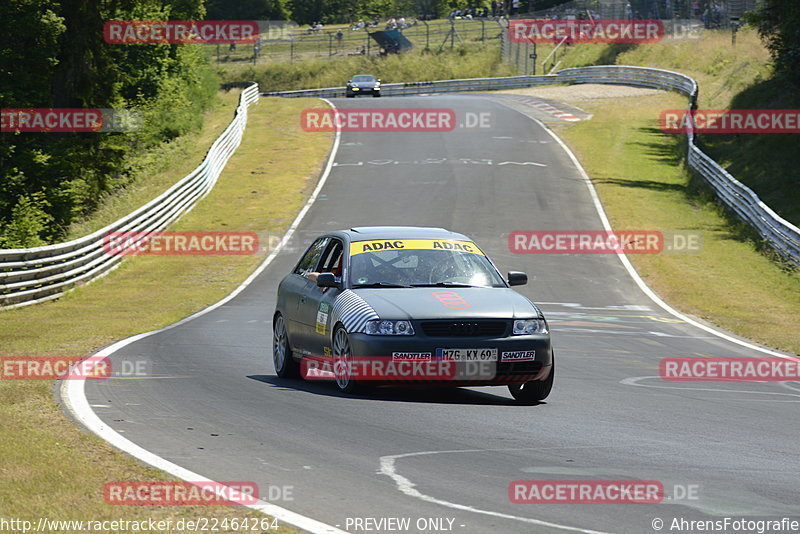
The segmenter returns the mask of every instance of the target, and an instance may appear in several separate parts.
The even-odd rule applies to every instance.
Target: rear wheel
[[[352,354],[349,342],[349,337],[346,330],[342,326],[338,326],[335,330],[333,336],[333,347],[334,373],[337,386],[339,390],[345,393],[353,393],[359,388],[352,375]]]
[[[284,318],[279,314],[274,321],[273,330],[273,360],[275,369],[278,376],[282,378],[297,378],[299,375],[299,367],[293,356],[293,352],[289,344]]]
[[[552,389],[554,377],[555,364],[553,355],[552,366],[548,378],[542,381],[531,381],[520,384],[509,385],[508,389],[518,404],[535,404],[542,401],[548,397]]]

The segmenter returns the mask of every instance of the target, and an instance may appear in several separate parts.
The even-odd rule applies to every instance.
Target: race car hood
[[[538,317],[541,313],[538,308],[524,296],[509,288],[452,288],[427,287],[423,288],[364,288],[352,290],[360,297],[383,319],[416,319],[487,318],[506,319]]]
[[[372,88],[378,85],[377,82],[349,82],[349,86],[353,87],[364,88]]]

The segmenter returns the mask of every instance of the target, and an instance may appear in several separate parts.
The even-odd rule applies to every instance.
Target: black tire
[[[509,385],[508,388],[518,405],[519,404],[527,405],[536,404],[546,399],[551,392],[554,380],[555,360],[553,354],[552,365],[550,373],[547,379],[543,381],[531,381],[521,384]]]
[[[348,360],[353,356],[349,344],[349,337],[347,332],[343,326],[339,325],[334,330],[332,338],[334,373],[336,376],[336,384],[340,391],[344,393],[351,394],[359,390],[359,384],[350,376],[349,369],[349,364]]]
[[[284,320],[282,316],[278,314],[275,319],[273,325],[273,362],[277,375],[281,378],[298,378],[300,375],[298,363],[293,359],[293,352],[289,343]]]
[[[353,98],[356,96],[353,94],[346,94],[346,97],[349,98]]]
[[[373,97],[377,97],[376,98],[381,96],[381,93],[373,93]]]

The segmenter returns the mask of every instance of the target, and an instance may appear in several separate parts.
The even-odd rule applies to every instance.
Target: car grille
[[[503,337],[506,333],[507,325],[505,321],[426,321],[421,323],[422,329],[425,335],[432,337]]]

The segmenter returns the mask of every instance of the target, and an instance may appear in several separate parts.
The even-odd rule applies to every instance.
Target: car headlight
[[[375,335],[414,335],[414,331],[410,322],[406,320],[371,320],[366,323],[365,332],[366,334]]]
[[[535,318],[537,319],[514,320],[513,329],[513,335],[545,334],[549,332],[547,324],[544,318]]]
[[[360,89],[357,87],[352,87],[352,90],[357,91]]]

